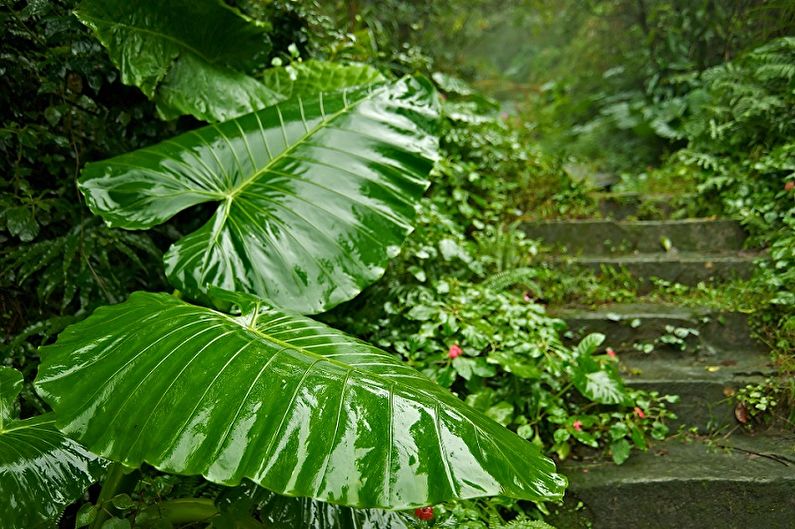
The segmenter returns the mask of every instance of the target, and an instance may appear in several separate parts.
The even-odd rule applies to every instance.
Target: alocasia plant
[[[167,276],[176,288],[198,297],[207,284],[261,295],[279,306],[306,313],[319,313],[353,297],[383,273],[387,260],[397,252],[415,217],[415,204],[428,186],[427,175],[436,157],[436,138],[433,133],[437,116],[434,93],[427,81],[408,78],[401,81],[289,101],[222,123],[193,131],[152,147],[86,166],[78,183],[91,209],[113,226],[138,230],[159,224],[185,208],[207,201],[219,202],[215,215],[203,227],[176,243],[165,256]]]
[[[247,75],[255,65],[232,43],[263,40],[260,28],[214,0],[201,0],[190,25],[176,18],[183,2],[167,3],[84,0],[77,15],[96,32],[122,70],[124,81],[141,87],[166,117],[187,113],[215,123],[154,146],[86,166],[78,184],[91,209],[114,227],[145,230],[199,203],[218,202],[216,212],[203,227],[174,244],[165,257],[166,275],[182,295],[139,292],[123,303],[102,309],[64,331],[55,344],[44,347],[35,387],[55,412],[55,431],[50,416],[27,420],[45,424],[57,457],[47,468],[82,460],[84,465],[62,484],[65,490],[45,508],[34,502],[33,515],[52,516],[90,483],[99,460],[74,442],[115,462],[112,474],[147,463],[167,472],[196,475],[226,486],[249,480],[279,494],[309,498],[279,503],[278,497],[265,502],[284,511],[271,521],[285,523],[312,512],[322,514],[327,527],[357,526],[363,520],[375,527],[389,527],[403,519],[387,513],[349,510],[331,505],[394,509],[422,506],[451,499],[499,494],[535,501],[560,499],[566,482],[538,449],[472,408],[390,354],[299,314],[321,312],[353,297],[378,278],[411,229],[417,201],[428,186],[427,176],[436,158],[437,96],[428,81],[418,78],[389,81],[367,67],[310,62],[264,76],[265,84]],[[229,22],[229,36],[205,50],[215,17]],[[193,506],[204,516],[224,513],[198,500],[169,506],[175,511]],[[242,98],[215,97],[219,88],[238,81],[242,91],[255,90]],[[11,391],[0,385],[2,420],[7,421]],[[19,379],[0,370],[0,382],[18,387]],[[40,475],[18,490],[32,492],[47,475]],[[1,437],[23,430],[21,420],[13,429],[0,425]],[[0,479],[21,481],[10,466]],[[98,528],[106,513],[101,512],[92,524]],[[191,88],[185,82],[191,75],[199,82]],[[265,87],[276,82],[283,94]]]

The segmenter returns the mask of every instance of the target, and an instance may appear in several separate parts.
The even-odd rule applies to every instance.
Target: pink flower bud
[[[450,346],[448,353],[448,358],[453,359],[459,357],[463,352],[461,348],[458,344],[454,344]]]

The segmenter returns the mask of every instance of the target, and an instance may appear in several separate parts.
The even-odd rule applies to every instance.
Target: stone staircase
[[[671,406],[681,424],[704,435],[681,436],[653,444],[647,453],[636,454],[620,467],[604,460],[568,460],[561,466],[571,483],[566,502],[554,520],[560,529],[690,529],[795,529],[795,433],[788,432],[744,433],[735,416],[731,395],[746,384],[759,382],[774,372],[767,349],[752,338],[745,314],[662,304],[633,304],[603,306],[597,310],[554,306],[549,309],[568,322],[573,342],[591,332],[605,333],[609,345],[618,353],[628,385],[680,396],[680,402]],[[629,220],[640,216],[643,198],[605,194],[599,198],[603,219],[532,222],[522,226],[530,238],[539,239],[556,252],[550,260],[559,267],[585,267],[601,274],[615,268],[627,271],[638,280],[641,294],[652,287],[652,276],[689,285],[748,277],[761,253],[744,249],[746,236],[740,225],[732,220],[695,219],[675,220]],[[652,210],[664,217],[670,213],[667,200],[659,199]]]

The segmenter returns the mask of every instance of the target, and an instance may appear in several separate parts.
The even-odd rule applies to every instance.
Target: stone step
[[[665,253],[667,248],[681,252],[723,252],[739,250],[743,248],[747,235],[739,223],[731,220],[687,219],[685,220],[642,221],[584,220],[544,221],[523,223],[521,227],[529,238],[540,240],[551,247],[569,254],[604,255],[638,253]]]
[[[586,268],[598,274],[610,270],[614,272],[626,271],[638,280],[640,293],[647,293],[654,287],[651,278],[657,278],[686,285],[693,286],[701,282],[716,281],[726,281],[734,279],[746,279],[752,275],[755,263],[761,256],[756,253],[716,254],[688,253],[675,253],[654,253],[612,256],[582,256],[571,258],[552,258],[551,262],[578,268]]]
[[[682,196],[659,194],[643,194],[631,192],[618,193],[612,192],[610,193],[594,193],[593,195],[601,214],[605,219],[624,220],[630,217],[639,220],[661,220],[669,218],[674,210],[674,205],[677,200],[683,200]]]
[[[667,405],[679,418],[670,425],[674,429],[681,425],[690,428],[695,427],[702,432],[716,431],[739,424],[734,413],[735,403],[732,397],[739,389],[749,384],[757,384],[775,373],[768,356],[761,354],[749,355],[745,353],[724,353],[719,356],[686,358],[674,360],[655,358],[620,357],[625,383],[630,387],[680,396],[679,402]]]
[[[658,529],[746,529],[750,528],[791,529],[795,524],[795,440],[792,433],[752,437],[737,434],[726,440],[719,439],[709,442],[671,440],[652,446],[648,452],[635,455],[619,467],[610,461],[564,462],[560,469],[569,477],[570,485],[564,505],[554,515],[551,524],[569,529],[625,529],[629,528]]]
[[[647,356],[642,347],[652,343],[654,354],[678,357],[696,354],[713,355],[720,351],[744,351],[750,353],[767,354],[767,348],[751,336],[752,332],[746,314],[735,312],[715,311],[708,308],[686,307],[648,303],[607,304],[596,310],[577,308],[551,308],[550,313],[566,321],[569,327],[568,339],[575,342],[590,333],[597,332],[607,335],[607,344],[619,353],[642,356]],[[686,349],[669,337],[682,337]],[[694,329],[697,334],[689,332]]]

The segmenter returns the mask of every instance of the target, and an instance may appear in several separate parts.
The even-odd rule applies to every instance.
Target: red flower
[[[575,430],[580,431],[582,430],[582,425],[581,421],[577,420],[575,420],[572,425]]]
[[[610,347],[607,347],[606,352],[607,355],[611,358],[616,358],[617,356],[616,352]]]
[[[635,407],[633,411],[636,416],[641,419],[645,418],[645,414],[641,408],[637,407]]]
[[[462,351],[461,347],[457,344],[454,344],[450,346],[448,353],[448,358],[453,359],[454,359],[461,355],[463,351]]]
[[[427,521],[432,519],[434,515],[433,508],[434,507],[429,506],[418,508],[415,511],[415,516],[421,520]]]
[[[795,181],[791,180],[787,182],[786,183],[784,187],[785,191],[789,192],[795,189]]]

